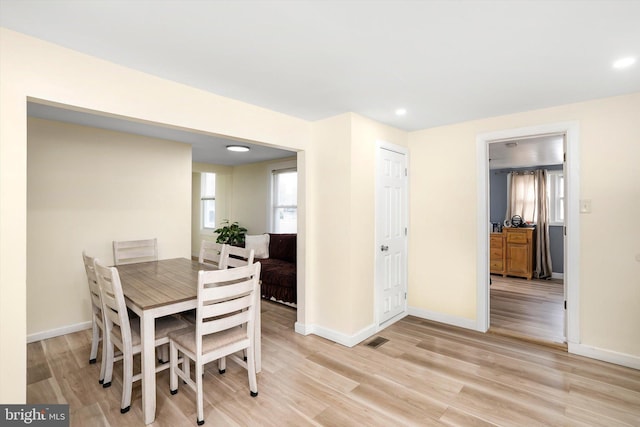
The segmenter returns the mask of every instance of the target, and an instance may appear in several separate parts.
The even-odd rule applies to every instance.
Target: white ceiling
[[[354,1],[146,1],[0,0],[0,25],[101,58],[168,79],[309,120],[316,120],[351,111],[396,127],[410,131],[486,117],[640,91],[640,63],[626,70],[614,70],[610,64],[621,56],[640,56],[640,1]],[[393,113],[400,106],[409,112],[401,118]]]

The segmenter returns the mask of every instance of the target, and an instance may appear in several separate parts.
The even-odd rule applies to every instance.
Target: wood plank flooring
[[[263,371],[258,375],[259,397],[250,398],[245,370],[230,361],[224,375],[218,374],[216,363],[210,365],[205,373],[205,418],[207,426],[554,426],[640,426],[640,371],[572,355],[556,349],[493,334],[484,334],[443,325],[409,316],[376,335],[390,340],[375,349],[362,343],[350,349],[313,335],[305,336],[294,333],[295,309],[263,300]],[[90,330],[28,344],[28,403],[70,403],[71,426],[143,426],[140,384],[134,384],[131,411],[120,415],[121,366],[117,363],[112,387],[104,389],[98,384],[99,364],[89,365]],[[175,396],[169,394],[168,371],[158,374],[157,418],[153,426],[195,426],[196,422],[195,394],[183,385]]]
[[[564,297],[563,284],[561,280],[530,280],[492,275],[492,283],[490,287],[490,332],[553,345],[566,349],[564,334]]]

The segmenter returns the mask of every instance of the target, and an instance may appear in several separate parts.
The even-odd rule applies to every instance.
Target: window
[[[201,221],[203,229],[215,229],[215,184],[216,180],[215,173],[201,173]]]
[[[562,170],[552,170],[547,172],[547,185],[549,201],[549,225],[564,225],[564,202],[565,198],[564,191],[564,176]]]
[[[272,229],[274,233],[297,233],[297,169],[282,169],[273,171],[272,180]]]

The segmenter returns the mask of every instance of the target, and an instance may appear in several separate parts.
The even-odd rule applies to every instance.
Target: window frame
[[[213,172],[201,172],[200,191],[200,227],[202,232],[208,231],[212,231],[216,229],[215,210],[216,205],[215,201],[216,199],[215,195],[216,191],[216,174]],[[208,201],[214,201],[214,218],[212,227],[205,226],[205,206]],[[207,174],[213,175],[214,177],[213,194],[205,194]]]
[[[555,170],[547,170],[547,192],[549,211],[549,226],[564,226],[564,204],[566,199],[566,195],[564,192],[565,183],[564,170],[560,169]]]
[[[296,229],[295,233],[297,233],[298,195],[296,191],[296,204],[294,205],[276,204],[276,197],[277,193],[276,188],[276,177],[280,174],[294,172],[296,173],[296,181],[298,181],[297,161],[289,161],[270,166],[270,186],[269,209],[269,229],[271,233],[276,233],[276,213],[277,209],[295,209],[296,215]]]

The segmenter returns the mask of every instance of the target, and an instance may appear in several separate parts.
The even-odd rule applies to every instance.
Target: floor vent
[[[367,343],[366,345],[369,347],[376,349],[390,340],[387,339],[379,336],[375,338]]]

